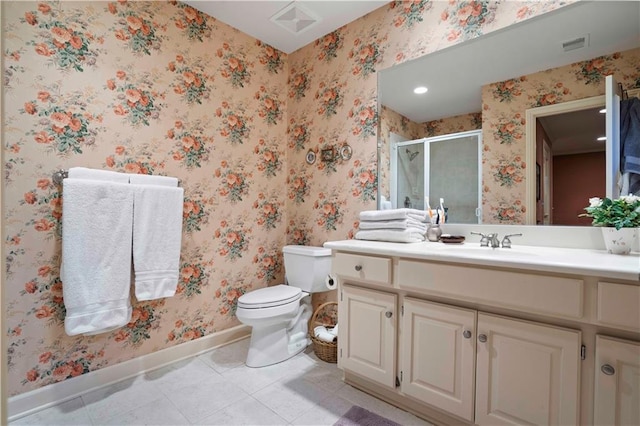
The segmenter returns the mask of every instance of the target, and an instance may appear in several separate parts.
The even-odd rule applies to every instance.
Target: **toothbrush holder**
[[[430,224],[427,229],[426,236],[428,240],[433,242],[437,242],[439,241],[442,234],[442,230],[438,224]]]

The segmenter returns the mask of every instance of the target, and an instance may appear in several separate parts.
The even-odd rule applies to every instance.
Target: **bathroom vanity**
[[[525,246],[515,246],[511,249],[480,247],[477,242],[454,245],[430,242],[409,244],[349,240],[328,242],[323,245],[332,249],[332,276],[338,279],[339,321],[338,366],[343,370],[345,382],[438,424],[542,424],[569,425],[640,424],[640,256],[635,252],[628,256],[611,255],[602,250]]]

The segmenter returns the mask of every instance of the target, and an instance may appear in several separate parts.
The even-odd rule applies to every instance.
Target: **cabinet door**
[[[579,369],[581,333],[577,331],[499,317],[480,313],[478,317],[478,333],[476,387],[476,423],[490,425],[506,424],[569,425],[579,423]]]
[[[339,305],[339,337],[338,341],[342,368],[389,387],[395,388],[396,342],[396,295],[378,291],[345,285],[341,289]]]
[[[601,336],[596,336],[595,379],[594,424],[603,425],[640,425],[640,343]]]
[[[476,354],[475,333],[476,311],[448,306],[405,297],[403,305],[401,349],[402,357],[401,369],[402,373],[401,389],[403,393],[473,422],[474,410],[473,398]]]

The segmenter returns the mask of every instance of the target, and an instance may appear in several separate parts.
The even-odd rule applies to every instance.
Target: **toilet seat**
[[[299,300],[302,296],[302,290],[299,288],[282,284],[255,290],[242,295],[238,300],[237,305],[238,308],[247,309],[259,309],[279,306],[291,303]]]

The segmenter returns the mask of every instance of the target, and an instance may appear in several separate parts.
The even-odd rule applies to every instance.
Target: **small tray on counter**
[[[462,243],[465,241],[465,237],[461,235],[454,235],[444,234],[440,236],[440,241],[447,244],[457,244]]]

